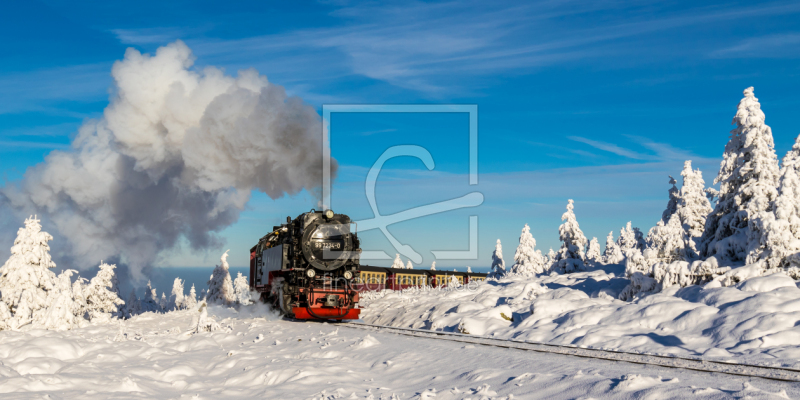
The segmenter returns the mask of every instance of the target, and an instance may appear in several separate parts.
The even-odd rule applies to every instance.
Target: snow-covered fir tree
[[[160,312],[161,310],[157,293],[155,288],[153,288],[150,281],[148,281],[145,291],[144,298],[140,302],[141,312]]]
[[[644,249],[644,239],[640,230],[636,227],[632,227],[632,223],[629,221],[626,226],[620,229],[620,235],[617,241],[617,245],[618,245],[623,254],[627,254],[627,250],[635,248],[641,251]]]
[[[437,262],[433,261],[430,268],[431,271],[435,271],[436,269],[436,263]]]
[[[193,284],[188,295],[184,298],[184,302],[185,308],[190,310],[194,309],[197,305],[197,297],[196,290],[194,284]]]
[[[545,270],[550,270],[552,266],[556,261],[556,255],[555,251],[551,248],[550,247],[548,253],[546,257],[543,257],[544,267]]]
[[[130,318],[143,312],[141,303],[137,296],[136,297],[135,289],[132,289],[126,301],[125,308],[125,314],[126,318]]]
[[[536,242],[530,232],[530,227],[525,223],[520,236],[519,243],[514,256],[514,264],[511,271],[515,274],[525,275],[529,276],[535,274],[540,274],[544,272],[544,261],[540,251],[535,249]]]
[[[399,254],[396,254],[396,258],[394,259],[393,263],[390,268],[405,269],[405,267],[401,259]]]
[[[670,218],[677,210],[678,201],[678,197],[679,191],[676,186],[677,182],[672,176],[669,176],[669,184],[673,186],[668,190],[669,200],[666,209],[662,213],[662,221],[666,224]]]
[[[719,172],[714,182],[720,184],[717,203],[713,211],[707,218],[704,233],[697,246],[704,256],[715,256],[732,261],[752,261],[761,257],[761,238],[765,224],[759,222],[773,212],[773,205],[778,193],[777,189],[780,173],[771,130],[765,123],[765,116],[751,87],[744,90],[744,97],[740,102],[733,122],[736,126],[731,132],[729,141],[726,145]]]
[[[161,300],[160,298],[159,305],[161,311],[167,311],[168,309],[169,300],[167,299],[166,294],[166,293],[162,293]]]
[[[184,289],[184,282],[179,278],[175,278],[172,289],[170,299],[169,298],[168,310],[180,310],[185,308]]]
[[[585,250],[587,244],[587,240],[580,228],[574,213],[574,202],[569,198],[566,212],[562,216],[563,223],[559,226],[559,237],[562,243],[561,247],[556,255],[557,260],[555,267],[558,272],[566,273],[584,270]]]
[[[413,269],[413,266],[410,260],[408,260],[406,265],[405,268],[408,269]]]
[[[229,270],[229,265],[227,261],[229,249],[221,257],[221,263],[214,270],[208,282],[208,290],[206,298],[209,303],[222,303],[227,305],[232,304],[235,300],[235,295]]]
[[[50,248],[48,242],[54,238],[43,230],[39,219],[31,217],[24,221],[25,226],[19,229],[14,244],[11,248],[11,256],[0,269],[0,293],[2,297],[2,301],[12,317],[6,324],[13,330],[28,324],[40,325],[44,322],[49,292],[55,290],[57,276],[50,270],[56,266],[49,253]]]
[[[587,249],[585,257],[586,257],[586,261],[595,264],[601,262],[604,256],[601,253],[599,243],[596,237],[593,237],[590,241]]]
[[[125,303],[114,290],[118,290],[118,286],[115,285],[116,277],[114,270],[117,266],[105,263],[101,263],[97,274],[86,287],[86,309],[92,321],[102,321],[107,320],[113,317],[117,318],[122,316],[120,309]]]
[[[701,237],[704,230],[707,216],[713,209],[706,195],[705,183],[702,177],[700,169],[692,170],[691,159],[684,162],[684,168],[681,173],[683,180],[678,199],[678,203],[676,213],[680,219],[682,225],[688,236],[695,238]]]
[[[471,267],[469,266],[467,266],[467,271],[465,272],[469,273],[472,273]]]
[[[252,300],[250,292],[249,282],[247,277],[240,272],[238,272],[237,277],[234,281],[234,291],[237,304],[247,305],[252,304]]]
[[[73,290],[73,285],[71,281],[71,275],[78,272],[70,269],[64,271],[57,277],[54,289],[48,292],[47,304],[49,305],[42,320],[38,323],[34,323],[34,326],[40,326],[45,329],[56,330],[67,330],[79,327],[86,322],[84,315],[83,304],[81,304],[82,296],[80,293],[76,296]]]
[[[492,262],[490,276],[497,278],[504,276],[506,272],[505,264],[502,253],[502,247],[500,239],[497,239],[495,249],[492,255]]]
[[[666,224],[662,221],[658,221],[657,226],[650,229],[646,239],[646,248],[643,253],[644,258],[651,264],[658,262],[670,263],[676,261],[686,261],[690,260],[691,255],[687,253],[687,245],[690,239],[684,230],[680,222],[680,218],[669,218]]]
[[[618,244],[614,241],[613,234],[612,230],[607,236],[605,250],[603,256],[604,262],[608,264],[614,264],[622,262],[624,259],[624,255]]]
[[[763,230],[767,233],[761,237],[760,258],[765,260],[768,268],[788,267],[800,265],[800,223],[800,137],[799,135],[792,148],[783,158],[780,173],[778,196],[774,204],[775,216],[763,218],[761,222],[765,225]]]

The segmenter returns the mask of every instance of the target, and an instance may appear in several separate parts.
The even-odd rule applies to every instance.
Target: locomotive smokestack
[[[314,192],[322,181],[322,159],[321,120],[316,111],[297,97],[287,97],[284,89],[253,70],[240,71],[237,76],[229,76],[219,69],[210,66],[200,72],[191,69],[194,57],[184,42],[178,41],[158,49],[154,56],[128,49],[123,60],[115,63],[112,70],[114,94],[101,119],[83,123],[69,151],[54,151],[40,164],[28,170],[20,185],[5,188],[0,196],[5,204],[24,214],[43,213],[70,245],[67,253],[74,258],[73,267],[85,268],[97,265],[99,261],[119,258],[130,265],[133,277],[142,278],[142,268],[152,264],[162,251],[174,247],[183,236],[193,249],[217,248],[223,241],[216,233],[235,222],[254,189],[276,198],[306,189]]]

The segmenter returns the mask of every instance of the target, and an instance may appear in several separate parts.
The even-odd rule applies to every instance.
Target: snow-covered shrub
[[[237,277],[234,281],[234,291],[237,303],[244,305],[252,304],[252,300],[250,292],[249,282],[246,276],[245,276],[239,271]]]
[[[393,263],[390,268],[403,269],[405,268],[404,264],[403,264],[399,254],[396,254],[396,258],[394,259]]]
[[[625,254],[625,273],[626,277],[631,278],[635,272],[639,272],[645,274],[650,274],[651,272],[650,264],[639,249],[634,248],[626,250],[628,251]]]
[[[596,237],[593,237],[589,243],[586,254],[586,261],[594,264],[602,262],[603,257],[600,251],[599,243]]]
[[[193,284],[188,295],[184,299],[184,304],[185,308],[190,310],[194,309],[197,305],[197,297],[196,290],[194,284]]]
[[[691,253],[689,238],[681,225],[679,218],[669,218],[666,226],[663,221],[658,221],[657,226],[650,229],[646,239],[646,248],[643,253],[645,259],[652,263],[660,262],[669,263],[676,261],[685,261],[690,259]]]
[[[720,184],[718,200],[713,212],[708,216],[703,236],[698,244],[699,250],[705,257],[714,255],[732,262],[759,260],[762,256],[761,235],[766,232],[760,230],[768,224],[758,222],[772,212],[773,203],[776,199],[780,172],[770,127],[765,124],[765,117],[751,87],[744,90],[744,98],[740,101],[733,123],[737,126],[731,132],[729,141],[726,145],[718,175],[714,182]]]
[[[539,274],[544,272],[544,261],[540,251],[535,249],[536,241],[530,233],[530,227],[525,223],[520,236],[519,243],[514,256],[514,264],[512,267],[512,273],[528,276]]]
[[[119,308],[126,303],[121,300],[118,291],[118,282],[114,270],[116,266],[105,263],[101,263],[97,274],[85,288],[86,309],[92,321],[102,321],[107,320],[113,317],[117,318],[123,316]]]
[[[176,310],[180,310],[186,308],[185,304],[184,293],[184,282],[179,278],[175,278],[169,301],[169,303],[167,307],[169,311]]]
[[[603,259],[605,263],[610,264],[614,264],[622,262],[624,259],[624,255],[621,250],[618,244],[614,240],[613,235],[613,231],[610,231],[606,239],[606,245],[605,250],[603,254]]]
[[[505,264],[502,253],[502,247],[500,239],[497,239],[495,249],[492,255],[492,262],[490,276],[496,278],[504,276],[506,272]]]
[[[200,304],[198,312],[197,320],[193,327],[191,333],[213,332],[221,329],[221,326],[215,321],[213,317],[208,316],[207,307],[207,303],[203,300]]]
[[[552,266],[557,272],[564,273],[579,271],[584,270],[585,249],[587,245],[587,240],[580,228],[573,211],[574,207],[572,199],[568,199],[567,211],[560,218],[565,222],[559,226],[559,237],[562,243],[561,247],[556,255],[556,263]]]
[[[227,261],[229,249],[221,257],[221,263],[214,270],[208,282],[208,291],[205,299],[210,303],[222,303],[227,305],[232,304],[235,300],[235,295],[229,271],[229,265]]]
[[[691,159],[684,162],[684,168],[681,173],[683,179],[683,183],[679,194],[676,214],[680,219],[682,225],[688,236],[693,238],[697,238],[701,237],[704,231],[707,216],[713,209],[706,195],[705,183],[702,177],[702,172],[698,169],[692,170]]]
[[[39,220],[34,217],[30,217],[24,221],[25,226],[19,229],[14,244],[11,248],[11,256],[0,269],[0,294],[4,303],[12,316],[10,321],[5,323],[13,330],[28,324],[43,325],[46,314],[48,294],[55,289],[56,281],[56,276],[50,269],[55,268],[56,264],[51,259],[48,242],[54,238],[43,230]]]
[[[669,176],[669,182],[672,186],[668,192],[669,196],[669,200],[666,209],[663,211],[661,220],[665,225],[677,210],[678,202],[678,197],[679,191],[676,186],[677,182],[672,176]]]

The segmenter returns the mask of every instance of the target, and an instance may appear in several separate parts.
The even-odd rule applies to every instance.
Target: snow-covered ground
[[[365,322],[382,325],[450,331],[504,338],[515,338],[541,342],[633,351],[655,354],[676,354],[772,365],[800,366],[800,290],[793,279],[781,273],[751,278],[733,287],[674,286],[630,302],[618,300],[618,295],[629,282],[621,265],[606,265],[590,271],[567,274],[540,275],[533,277],[514,276],[454,290],[425,289],[378,293],[362,296],[362,304],[367,307],[361,314]]]
[[[291,322],[277,319],[260,306],[245,307],[239,312],[213,305],[210,310],[223,329],[212,333],[190,334],[196,312],[185,310],[163,314],[147,313],[114,323],[90,326],[67,331],[0,331],[0,394],[3,399],[47,398],[52,399],[164,398],[379,399],[435,398],[440,399],[573,398],[787,398],[800,396],[800,385],[728,376],[488,347],[360,330],[331,324]]]

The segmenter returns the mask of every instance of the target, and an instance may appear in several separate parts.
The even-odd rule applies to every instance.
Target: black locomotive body
[[[257,245],[250,250],[250,287],[261,293],[262,300],[273,305],[287,316],[299,319],[358,319],[358,294],[353,285],[359,266],[360,245],[356,232],[351,230],[352,220],[345,214],[335,214],[332,210],[320,211],[313,210],[294,219],[287,217],[287,223],[273,227],[273,231],[260,239]]]

